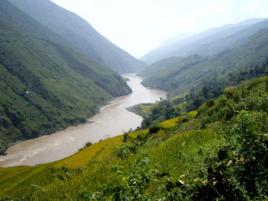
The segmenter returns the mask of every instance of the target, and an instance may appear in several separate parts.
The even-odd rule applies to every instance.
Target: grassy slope
[[[65,194],[71,195],[76,197],[77,195],[73,194],[78,186],[84,184],[83,177],[92,178],[89,182],[91,186],[87,187],[92,190],[96,183],[97,187],[111,179],[112,175],[109,169],[117,163],[122,164],[122,161],[114,160],[114,151],[119,145],[123,143],[121,136],[120,138],[108,140],[97,144],[80,152],[69,158],[52,164],[42,165],[32,168],[27,167],[5,168],[0,169],[1,186],[1,191],[0,195],[5,196],[21,196],[31,192],[35,192],[41,189],[48,189],[49,193],[45,193],[48,197],[52,196],[51,201],[52,199],[58,200],[60,196],[66,199]],[[173,136],[163,143],[158,146],[157,142],[154,146],[150,144],[150,148],[146,149],[152,161],[156,162],[163,167],[162,171],[167,170],[174,176],[183,175],[188,168],[194,169],[198,167],[198,163],[202,163],[204,157],[197,155],[193,158],[192,156],[202,149],[205,156],[211,155],[215,154],[211,150],[214,146],[218,144],[219,140],[213,132],[206,130],[208,131],[183,132]],[[73,168],[82,167],[86,167],[81,176],[81,172],[78,177],[73,177],[66,185],[51,173],[51,169],[63,167],[62,166]],[[177,159],[178,153],[182,155],[180,160]],[[62,170],[56,170],[54,172],[61,174]],[[53,181],[56,182],[49,185],[47,185]],[[122,165],[127,165],[124,161]],[[89,165],[88,170],[86,164],[90,164]],[[53,194],[58,195],[54,198]],[[199,146],[195,146],[197,142]],[[197,167],[193,167],[195,163]],[[76,170],[68,170],[71,172]],[[97,174],[96,178],[93,177]],[[108,177],[105,179],[102,177]]]
[[[135,163],[146,156],[150,159],[150,167],[157,167],[158,171],[164,173],[171,175],[172,178],[179,178],[187,182],[193,173],[200,170],[204,165],[204,160],[216,156],[219,149],[225,145],[225,141],[221,133],[222,127],[223,119],[230,118],[231,111],[247,110],[253,114],[255,110],[265,110],[265,100],[267,100],[268,77],[255,80],[245,84],[237,88],[230,88],[225,90],[225,94],[212,102],[203,104],[198,111],[189,113],[187,119],[181,117],[177,117],[163,122],[158,125],[158,129],[155,134],[149,130],[138,130],[128,134],[128,137],[121,136],[105,140],[86,148],[70,157],[60,161],[30,168],[31,167],[0,168],[0,195],[19,196],[30,194],[32,195],[26,199],[33,200],[87,200],[85,192],[97,192],[110,185],[123,182],[127,179],[119,175],[130,175],[138,170]],[[153,197],[159,186],[151,183],[146,188],[144,195],[148,195]],[[137,149],[133,152],[124,152],[124,147],[133,144],[137,143]]]
[[[4,168],[0,168],[0,188],[1,190],[0,195],[21,195],[25,193],[25,191],[28,192],[35,190],[35,187],[30,184],[42,185],[46,185],[57,178],[53,175],[51,175],[51,169],[59,169],[65,167],[73,169],[82,168],[88,165],[91,161],[100,160],[100,161],[108,159],[113,153],[113,150],[123,144],[123,139],[122,135],[117,137],[101,141],[98,143],[94,144],[89,147],[85,148],[79,152],[65,159],[47,164],[39,165],[35,167],[20,167]],[[135,136],[135,133],[131,134]]]
[[[35,137],[45,133],[49,133],[72,124],[78,123],[97,112],[99,106],[107,101],[112,97],[127,94],[130,90],[122,78],[113,71],[91,61],[84,56],[76,52],[67,42],[32,19],[6,1],[0,1],[0,8],[0,79],[0,152],[4,151],[8,144],[19,139],[26,139]]]

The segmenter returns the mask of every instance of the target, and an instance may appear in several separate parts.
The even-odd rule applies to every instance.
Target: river
[[[88,142],[94,143],[106,138],[115,136],[121,134],[125,131],[137,128],[142,123],[142,117],[128,111],[127,108],[134,105],[142,103],[152,103],[166,97],[166,93],[159,90],[148,89],[141,84],[142,79],[134,74],[123,75],[128,79],[127,83],[133,92],[129,95],[116,98],[105,106],[101,108],[100,112],[88,120],[88,122],[77,126],[73,126],[53,134],[44,136],[30,140],[20,142],[10,147],[7,151],[7,155],[3,156],[0,156],[0,166],[4,167],[28,165],[31,166],[54,161],[62,159],[75,153]]]

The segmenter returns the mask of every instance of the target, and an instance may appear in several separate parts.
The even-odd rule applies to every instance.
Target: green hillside
[[[268,129],[268,107],[267,103],[268,93],[268,77],[264,77],[244,83],[240,86],[227,88],[222,96],[204,104],[196,111],[163,122],[153,127],[143,130],[139,130],[117,137],[105,140],[85,148],[78,153],[63,160],[48,164],[31,167],[0,168],[0,196],[21,200],[74,200],[78,201],[93,200],[175,200],[267,200],[268,196],[267,176],[268,165],[267,161],[268,141],[267,135]]]
[[[86,21],[77,15],[58,6],[52,2],[48,0],[22,0],[8,0],[24,12],[32,17],[40,23],[45,26],[52,31],[58,34],[67,41],[71,44],[79,51],[95,62],[100,63],[117,71],[121,73],[137,72],[142,70],[145,66],[145,63],[143,63],[115,45],[99,33]]]
[[[254,77],[254,72],[261,75],[267,70],[268,48],[268,29],[263,29],[251,37],[244,43],[235,49],[222,52],[214,56],[201,57],[197,55],[184,58],[172,58],[163,60],[156,63],[149,67],[140,74],[146,77],[143,83],[147,86],[163,89],[169,91],[171,95],[179,95],[189,93],[191,89],[201,88],[205,86],[209,86],[213,83],[219,83],[236,84],[239,79],[234,76],[245,78]]]
[[[123,95],[129,93],[130,89],[122,78],[115,72],[88,59],[84,56],[74,50],[71,45],[59,36],[47,29],[19,10],[7,1],[0,1],[0,111],[0,152],[3,152],[9,143],[39,136],[43,134],[51,133],[66,126],[83,122],[87,117],[91,116],[97,112],[99,107],[113,97]]]
[[[153,64],[144,70],[141,75],[145,77],[143,84],[150,87],[163,89],[168,91],[169,98],[168,101],[161,102],[152,106],[147,114],[143,115],[144,119],[142,127],[147,127],[164,120],[183,113],[196,109],[203,103],[222,94],[225,87],[237,85],[243,81],[265,75],[268,73],[268,45],[267,40],[268,32],[267,28],[262,30],[253,35],[245,42],[238,47],[232,50],[225,51],[213,56],[205,56],[195,55],[187,57],[173,57],[162,60]],[[142,105],[135,110],[139,112],[147,107],[146,106]],[[256,25],[262,26],[265,21]]]

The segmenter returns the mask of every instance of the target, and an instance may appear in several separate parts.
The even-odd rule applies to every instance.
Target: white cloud
[[[235,23],[248,18],[264,17],[268,17],[268,0],[111,0],[51,0],[59,5],[78,14],[85,19],[97,29],[102,34],[119,46],[137,57],[141,56],[150,50],[158,46],[159,44],[175,34],[187,32],[194,32],[225,24]]]

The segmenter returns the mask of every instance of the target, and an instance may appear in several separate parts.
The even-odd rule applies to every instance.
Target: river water
[[[142,117],[128,111],[127,108],[134,105],[142,103],[152,103],[166,97],[166,93],[159,90],[148,89],[141,84],[142,80],[141,78],[133,74],[124,75],[128,80],[128,84],[133,92],[129,95],[116,98],[108,104],[101,108],[100,112],[88,120],[88,122],[77,126],[70,127],[64,130],[48,135],[18,143],[10,147],[7,151],[7,155],[3,156],[0,156],[0,166],[5,167],[27,165],[35,165],[59,160],[71,155],[76,152],[88,142],[94,143],[106,138],[115,136],[121,134],[125,131],[137,128],[142,123]]]

